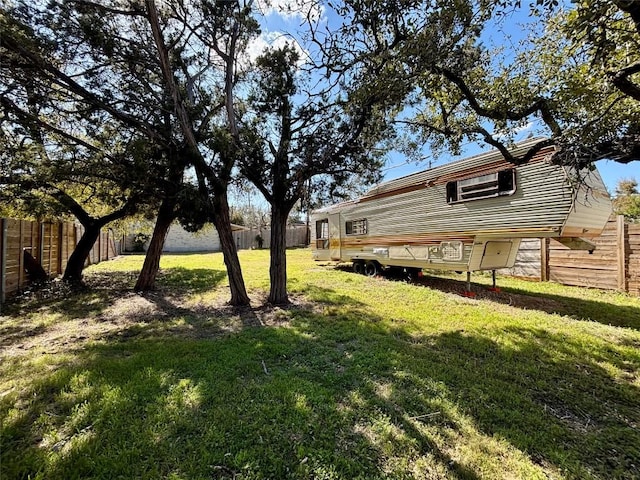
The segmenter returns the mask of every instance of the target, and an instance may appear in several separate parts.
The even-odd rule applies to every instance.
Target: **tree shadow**
[[[0,347],[4,347],[18,343],[19,343],[27,338],[42,334],[47,328],[43,325],[18,325],[12,324],[10,325],[4,325],[0,326]]]
[[[120,323],[124,319],[129,320],[127,328],[120,328],[110,335],[114,338],[119,336],[154,335],[166,333],[189,333],[187,328],[181,328],[177,325],[164,325],[163,321],[179,315],[189,320],[200,329],[199,334],[203,334],[208,324],[210,332],[206,334],[216,336],[231,330],[238,330],[232,327],[215,332],[219,319],[229,315],[229,310],[205,306],[185,307],[180,299],[185,295],[216,289],[226,276],[225,272],[213,269],[188,269],[177,267],[162,270],[158,280],[158,289],[138,295],[132,292],[138,273],[134,271],[91,272],[85,276],[85,286],[81,289],[74,289],[60,281],[51,282],[41,288],[26,292],[3,305],[3,316],[9,320],[8,324],[0,325],[0,347],[20,346],[27,341],[34,342],[37,336],[46,337],[51,330],[56,330],[57,321],[51,320],[50,324],[34,325],[28,314],[34,311],[46,312],[52,319],[58,316],[78,325],[68,327],[76,333],[69,334],[69,342],[79,339],[78,349],[89,339],[89,335],[83,333],[83,325],[87,320],[106,323]],[[147,300],[155,307],[149,308],[139,300]],[[63,332],[55,331],[58,339]],[[251,321],[245,316],[242,321]]]
[[[36,309],[53,314],[63,314],[67,317],[73,319],[95,317],[111,305],[124,290],[120,288],[101,287],[97,288],[86,286],[81,289],[71,289],[60,281],[49,283],[45,288],[25,292],[21,295],[10,299],[3,307],[3,315],[16,319]]]
[[[618,305],[596,300],[557,295],[510,287],[501,287],[500,291],[496,292],[488,290],[486,286],[479,284],[473,284],[473,291],[477,294],[477,298],[528,310],[536,310],[551,314],[557,314],[579,320],[593,321],[607,325],[630,328],[640,331],[640,300],[638,306]],[[416,284],[446,292],[463,295],[466,288],[466,282],[458,280],[426,276],[416,282]]]
[[[47,478],[151,477],[232,478],[411,478],[422,475],[437,478],[471,479],[504,476],[524,478],[538,467],[557,469],[574,478],[633,478],[639,457],[640,392],[633,379],[640,366],[637,351],[603,341],[593,346],[534,327],[507,329],[499,341],[480,331],[452,331],[434,335],[417,335],[368,313],[358,301],[332,290],[314,287],[313,295],[327,299],[321,306],[299,305],[283,310],[247,309],[245,325],[231,334],[211,336],[208,328],[200,326],[200,335],[120,336],[119,341],[94,343],[52,369],[42,368],[29,388],[1,397],[3,469],[9,479],[40,475]],[[525,473],[510,464],[516,448],[534,462]],[[269,326],[264,314],[276,311],[284,320]],[[460,457],[455,448],[471,449],[475,454]],[[489,457],[499,464],[485,465]],[[607,364],[619,369],[615,375]]]
[[[367,380],[361,378],[360,365],[337,365],[333,349],[291,329],[250,328],[232,337],[197,342],[168,338],[95,346],[80,354],[78,360],[39,380],[34,388],[40,394],[19,419],[3,424],[2,433],[5,455],[13,460],[4,465],[8,476],[24,477],[40,473],[49,478],[68,478],[71,472],[79,478],[104,477],[107,464],[109,475],[133,477],[178,475],[203,478],[317,478],[324,472],[335,478],[387,478],[381,458],[384,448],[375,444],[356,427],[362,416],[351,406],[344,410],[354,386],[362,396],[372,393]],[[428,449],[455,474],[453,478],[478,479],[441,451],[418,431],[408,433],[420,442],[415,451]],[[378,408],[381,404],[368,400],[368,409]],[[197,463],[189,463],[189,458],[198,458]],[[49,429],[41,429],[46,421]]]
[[[527,310],[536,310],[551,314],[556,314],[569,317],[578,320],[594,321],[603,324],[640,330],[640,298],[637,306],[623,305],[616,305],[602,301],[558,295],[510,287],[501,287],[499,291],[490,291],[485,284],[472,283],[472,290],[476,299],[486,300]],[[451,294],[467,297],[467,281],[427,274],[422,277],[409,280],[405,278],[392,275],[385,277],[391,281],[401,281]],[[346,267],[338,266],[340,270],[351,270]]]
[[[138,339],[147,338],[161,338],[169,335],[174,338],[195,339],[215,339],[239,332],[245,329],[255,327],[275,326],[286,322],[286,316],[276,314],[269,316],[265,324],[265,316],[262,312],[268,307],[238,307],[225,304],[216,305],[206,304],[185,305],[176,300],[175,295],[168,295],[163,291],[146,292],[140,296],[154,305],[153,312],[141,316],[135,321],[109,335],[108,340],[126,341],[134,338]]]

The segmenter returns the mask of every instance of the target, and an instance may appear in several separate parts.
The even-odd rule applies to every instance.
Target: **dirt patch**
[[[122,289],[106,288],[102,282],[81,292],[95,294],[89,305],[83,305],[83,300],[74,301],[74,295],[82,295],[63,288],[51,288],[46,291],[31,292],[15,300],[8,315],[2,317],[0,332],[0,358],[18,357],[33,353],[52,354],[82,349],[87,344],[97,342],[166,336],[202,339],[214,339],[248,328],[285,327],[289,325],[294,310],[316,308],[301,297],[292,296],[290,304],[284,307],[264,306],[266,298],[262,292],[251,294],[252,305],[262,305],[258,307],[231,307],[222,300],[203,303],[194,303],[187,294],[176,293],[176,289],[158,290],[141,294]],[[29,313],[37,304],[39,313],[51,313],[51,320],[34,326]],[[73,315],[64,314],[65,302],[71,302],[74,310]],[[79,315],[80,307],[85,307],[84,313]]]

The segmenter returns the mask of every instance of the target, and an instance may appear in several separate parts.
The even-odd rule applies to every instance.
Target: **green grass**
[[[294,304],[288,309],[262,307],[268,285],[268,252],[244,251],[239,255],[254,308],[235,310],[227,306],[228,288],[221,254],[164,256],[158,291],[140,296],[130,291],[143,258],[133,255],[91,267],[86,274],[90,289],[78,294],[57,287],[21,299],[4,310],[0,322],[0,478],[54,479],[93,478],[242,479],[351,479],[640,478],[640,299],[610,292],[499,278],[500,294],[485,290],[491,279],[477,275],[476,299],[463,298],[461,278],[443,275],[428,277],[416,284],[360,276],[332,266],[313,263],[307,250],[288,251],[289,287]]]

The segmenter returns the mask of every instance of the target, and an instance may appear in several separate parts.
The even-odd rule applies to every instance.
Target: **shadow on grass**
[[[484,299],[518,308],[530,310],[538,310],[546,313],[563,315],[579,320],[593,321],[607,325],[630,328],[640,331],[640,307],[620,305],[616,305],[595,300],[550,294],[509,287],[501,287],[501,292],[492,292],[484,285],[472,282],[472,291],[478,296],[474,298]],[[464,296],[467,289],[466,281],[429,275],[427,272],[422,278],[411,280],[409,283],[448,293]],[[392,281],[407,281],[406,279],[400,278],[386,277]],[[350,271],[350,268],[338,266],[337,269]]]
[[[506,477],[530,478],[537,467],[561,470],[569,478],[633,478],[639,464],[640,392],[632,376],[640,369],[638,353],[603,342],[592,346],[539,329],[515,328],[505,331],[500,342],[479,332],[453,331],[418,337],[366,313],[356,301],[330,290],[316,289],[312,295],[326,299],[324,314],[310,308],[294,307],[279,312],[289,320],[286,328],[256,328],[257,310],[248,313],[247,329],[216,339],[132,336],[86,348],[70,362],[43,369],[26,390],[1,397],[2,414],[3,478],[86,478],[290,478],[407,478],[420,477],[467,479]],[[520,461],[512,447],[524,453],[528,460]],[[623,371],[612,375],[608,363]]]
[[[43,325],[32,326],[34,325],[0,325],[0,347],[4,347],[21,342],[28,338],[41,334],[46,331],[46,327]]]
[[[8,347],[18,345],[35,337],[48,335],[49,326],[41,324],[34,325],[28,314],[37,310],[54,316],[59,315],[67,320],[82,322],[92,320],[118,322],[111,309],[117,305],[128,302],[133,306],[123,311],[122,315],[143,325],[133,325],[113,335],[135,335],[140,332],[162,334],[172,330],[167,326],[160,326],[161,321],[177,315],[192,320],[194,324],[217,324],[218,319],[229,314],[229,309],[203,308],[186,308],[172,298],[187,293],[200,293],[215,289],[226,276],[225,272],[212,269],[188,269],[178,267],[162,270],[158,278],[158,289],[135,296],[132,291],[138,275],[136,271],[91,272],[85,275],[85,285],[80,289],[72,289],[60,281],[51,282],[43,288],[31,291],[13,299],[3,306],[3,314],[9,321],[7,325],[0,324],[0,347]],[[139,298],[144,298],[157,307],[151,311],[135,311]],[[242,319],[250,325],[251,319],[245,315]],[[214,327],[208,335],[217,335]],[[152,322],[152,325],[144,325],[144,322]],[[81,335],[82,340],[88,338]]]
[[[156,284],[158,288],[169,287],[183,291],[188,291],[196,293],[210,290],[218,286],[226,276],[226,272],[208,268],[188,268],[178,267],[160,269],[156,278]],[[85,281],[89,290],[111,290],[124,291],[133,289],[139,273],[138,271],[93,271],[85,275]]]
[[[102,285],[98,286],[86,285],[79,289],[71,289],[59,280],[52,282],[45,288],[27,292],[17,297],[10,299],[3,308],[3,316],[18,318],[22,315],[36,309],[53,314],[64,314],[67,318],[75,319],[93,317],[97,316],[114,303],[114,301],[127,289],[122,289],[122,280],[118,279],[109,286]]]

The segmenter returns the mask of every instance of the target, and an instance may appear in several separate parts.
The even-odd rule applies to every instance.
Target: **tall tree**
[[[231,2],[198,1],[187,4],[180,2],[163,3],[161,9],[151,0],[114,6],[111,2],[51,1],[45,6],[39,3],[17,2],[15,7],[2,12],[17,28],[51,47],[46,53],[25,42],[11,29],[3,37],[3,52],[22,59],[20,67],[46,90],[45,99],[57,95],[71,99],[99,118],[118,122],[142,135],[164,155],[164,178],[174,181],[164,191],[160,220],[154,233],[157,241],[151,240],[154,246],[161,244],[171,221],[176,215],[184,170],[191,167],[195,168],[197,192],[211,206],[215,225],[220,235],[231,287],[231,304],[247,304],[249,300],[246,293],[229,221],[227,190],[236,158],[227,147],[225,132],[236,128],[224,122],[232,116],[220,114],[233,108],[228,99],[235,82],[237,55],[254,27],[246,10]],[[144,268],[146,272],[138,287],[143,289],[151,286],[157,268],[160,249],[153,247]]]
[[[633,178],[631,179],[623,179],[618,182],[613,203],[615,212],[620,215],[624,215],[626,219],[634,221],[640,219],[640,193],[638,190],[638,182]]]
[[[87,109],[85,105],[57,90],[49,83],[40,81],[33,73],[33,67],[11,49],[12,42],[19,41],[22,46],[43,56],[53,56],[55,49],[53,45],[34,36],[18,22],[2,12],[0,22],[6,37],[0,46],[0,105],[1,109],[0,128],[2,143],[0,150],[0,196],[6,205],[13,205],[14,211],[28,217],[44,218],[75,217],[84,227],[83,234],[68,260],[63,279],[76,284],[81,282],[84,264],[102,228],[110,222],[130,215],[136,211],[144,194],[149,194],[148,171],[153,168],[148,158],[150,152],[144,138],[127,128],[122,123],[106,119]]]
[[[516,45],[515,50],[503,44],[499,50],[487,47],[488,30],[511,20],[512,9],[520,9],[520,0],[436,2],[425,0],[399,4],[394,0],[380,2],[375,9],[365,3],[345,0],[344,11],[359,28],[345,28],[341,30],[351,43],[361,45],[361,57],[392,57],[395,67],[382,81],[390,88],[404,87],[405,112],[395,120],[406,126],[418,144],[427,143],[436,151],[445,149],[457,152],[464,142],[483,141],[499,149],[505,158],[515,163],[525,161],[546,145],[555,144],[558,148],[554,156],[556,162],[581,168],[605,157],[625,164],[640,157],[639,91],[640,53],[637,47],[640,33],[640,8],[636,2],[595,0],[573,3],[569,10],[554,13],[559,3],[554,0],[534,2],[533,11],[541,16],[534,19],[545,27],[534,29],[533,37]],[[538,122],[538,131],[550,137],[516,158],[509,152],[508,145],[515,133]]]
[[[286,287],[286,232],[287,220],[292,209],[303,197],[311,179],[318,176],[327,176],[335,184],[339,184],[356,173],[364,184],[376,179],[381,165],[380,156],[374,148],[385,129],[382,117],[376,109],[380,97],[366,96],[359,99],[353,91],[353,98],[346,100],[347,92],[341,89],[334,97],[326,87],[314,93],[305,79],[314,81],[319,72],[306,70],[304,75],[299,75],[299,50],[288,44],[280,48],[269,50],[256,60],[254,86],[247,101],[248,111],[237,141],[243,145],[241,164],[242,172],[263,194],[271,207],[270,270],[270,288],[268,303],[283,304],[289,302]]]

